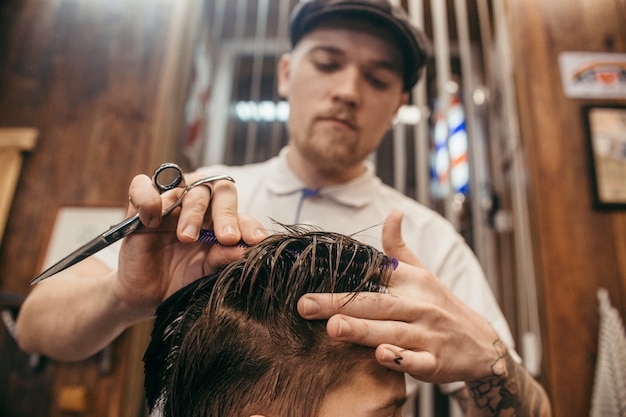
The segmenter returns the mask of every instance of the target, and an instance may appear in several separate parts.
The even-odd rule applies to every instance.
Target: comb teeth
[[[397,258],[387,256],[388,262],[386,265],[387,266],[391,268],[393,269],[391,270],[396,270],[399,264],[399,262]]]
[[[201,243],[210,244],[217,244],[219,243],[213,231],[208,230],[204,229],[201,229],[200,232],[197,242]]]
[[[214,232],[211,230],[201,229],[197,242],[211,245],[220,244],[216,237]],[[250,247],[242,240],[237,243],[237,244],[232,246],[238,246],[248,248],[246,247]]]

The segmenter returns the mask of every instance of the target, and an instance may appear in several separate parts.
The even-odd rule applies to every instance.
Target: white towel
[[[606,289],[600,288],[597,293],[599,304],[600,321],[599,326],[598,351],[591,404],[590,417],[626,417],[626,332],[618,310],[611,306],[609,295]]]

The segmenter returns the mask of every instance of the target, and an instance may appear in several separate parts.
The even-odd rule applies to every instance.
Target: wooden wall
[[[37,274],[58,208],[65,205],[107,205],[126,206],[128,182],[135,174],[152,171],[160,162],[178,159],[178,148],[195,28],[201,15],[201,1],[139,0],[133,2],[100,0],[5,0],[0,6],[0,127],[31,126],[39,130],[37,147],[26,155],[0,252],[0,292],[25,296],[29,290],[28,281]],[[38,370],[28,366],[29,357],[20,352],[4,328],[0,326],[0,416],[67,416],[58,408],[62,389],[78,386],[85,388],[87,403],[85,416],[134,416],[143,412],[141,356],[146,337],[145,328],[127,332],[113,344],[113,367],[110,373],[100,372],[100,356],[76,364],[61,364],[50,361]]]
[[[137,0],[132,2],[98,0],[4,0],[0,6],[0,127],[30,126],[40,130],[37,147],[26,156],[0,252],[0,292],[26,295],[29,279],[36,275],[58,207],[65,205],[125,205],[128,180],[137,173],[150,171],[161,161],[179,159],[177,147],[194,30],[200,1]],[[516,82],[523,140],[527,156],[533,237],[543,315],[545,380],[557,417],[588,416],[597,348],[598,321],[596,291],[600,287],[608,288],[613,304],[626,316],[626,212],[592,209],[588,151],[580,108],[598,101],[565,99],[561,88],[557,57],[560,51],[626,52],[626,3],[622,0],[506,0],[516,66]],[[126,332],[113,346],[114,367],[109,375],[99,373],[99,357],[75,364],[48,363],[40,369],[29,369],[27,356],[19,351],[4,329],[0,327],[0,416],[64,416],[58,407],[60,389],[77,385],[87,388],[87,416],[133,416],[141,410],[140,348],[145,332]]]
[[[592,208],[592,184],[587,140],[581,110],[587,104],[626,104],[626,100],[583,100],[566,98],[562,90],[557,55],[563,51],[602,52],[626,53],[626,1],[620,0],[507,0],[516,71],[515,75],[522,135],[527,158],[533,229],[533,244],[537,258],[537,270],[543,303],[544,357],[548,390],[553,402],[555,417],[589,416],[589,412],[597,350],[598,319],[596,291],[600,286],[608,289],[613,305],[620,310],[623,319],[626,315],[626,210],[603,211]]]

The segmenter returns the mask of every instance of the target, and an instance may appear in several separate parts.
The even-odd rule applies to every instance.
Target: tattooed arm
[[[490,416],[538,416],[547,417],[551,416],[551,408],[547,395],[543,389],[521,365],[514,361],[501,341],[497,340],[493,345],[498,353],[498,358],[492,367],[492,375],[472,382],[467,382],[465,387],[453,394],[467,417]]]
[[[383,226],[383,244],[386,254],[401,260],[388,285],[389,294],[374,293],[346,294],[306,294],[298,304],[298,310],[304,318],[312,320],[327,319],[327,333],[335,340],[359,344],[376,348],[375,356],[381,365],[410,375],[417,380],[439,384],[465,380],[467,387],[459,396],[468,416],[550,416],[550,406],[546,394],[527,372],[512,359],[497,333],[488,321],[464,303],[415,257],[401,239],[400,228],[401,216],[391,214]]]
[[[437,287],[438,280],[425,278],[420,301],[416,302],[418,296],[408,297],[376,293],[360,293],[346,304],[346,298],[337,294],[307,294],[300,301],[298,308],[301,315],[308,319],[328,318],[327,332],[335,340],[376,347],[376,358],[381,365],[409,374],[418,380],[439,384],[461,381],[466,381],[466,387],[455,394],[466,416],[473,417],[495,416],[504,417],[551,417],[549,400],[544,390],[521,365],[515,362],[488,322],[470,309],[443,288],[438,289],[443,296],[435,303],[424,301],[434,291],[428,290],[429,286]],[[407,266],[399,265],[398,271]]]

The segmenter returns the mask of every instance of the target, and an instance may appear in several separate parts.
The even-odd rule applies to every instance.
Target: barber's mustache
[[[340,121],[346,124],[352,128],[357,130],[358,126],[356,116],[353,111],[345,108],[345,105],[340,107],[336,107],[323,111],[317,115],[316,119],[323,120],[328,119],[332,119]]]

